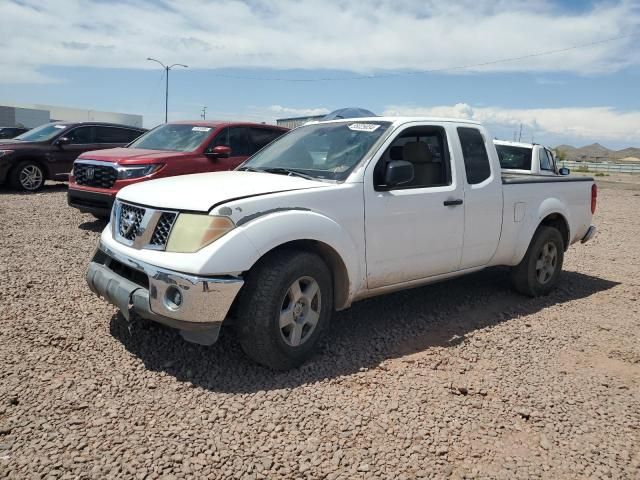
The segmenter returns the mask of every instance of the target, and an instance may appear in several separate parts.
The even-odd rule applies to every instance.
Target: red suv
[[[108,218],[116,194],[119,189],[131,184],[156,178],[180,175],[233,169],[254,153],[285,133],[289,129],[262,124],[210,121],[188,121],[163,124],[141,136],[126,147],[84,153],[75,160],[69,182],[68,205],[100,218]]]

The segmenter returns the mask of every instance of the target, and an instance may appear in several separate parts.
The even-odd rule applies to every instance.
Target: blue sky
[[[287,2],[255,0],[102,2],[78,0],[42,2],[6,0],[0,3],[0,18],[8,19],[0,32],[0,47],[9,54],[0,59],[0,103],[42,103],[142,114],[149,128],[164,118],[164,78],[159,65],[144,60],[148,55],[169,63],[182,62],[191,68],[171,71],[169,119],[198,118],[202,104],[208,107],[208,118],[245,119],[270,122],[277,118],[324,112],[346,106],[364,107],[377,113],[468,117],[484,121],[497,137],[511,139],[522,122],[524,139],[550,144],[568,143],[579,145],[597,142],[616,149],[640,144],[640,1],[575,2],[475,1],[446,2],[409,0],[374,0],[352,4],[336,0]],[[425,70],[471,65],[616,39],[572,50],[514,61],[432,73],[419,73]],[[374,74],[381,78],[353,79]]]

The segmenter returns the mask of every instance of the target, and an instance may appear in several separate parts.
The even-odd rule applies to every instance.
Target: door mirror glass
[[[414,179],[414,169],[413,164],[407,161],[398,160],[387,162],[384,180],[384,182],[387,189],[409,183]]]
[[[227,146],[217,146],[210,149],[206,152],[207,155],[214,158],[227,158],[231,156],[231,148]]]
[[[55,143],[57,145],[66,145],[71,143],[71,139],[65,136],[58,138]]]
[[[570,169],[565,167],[561,167],[558,172],[561,175],[569,175],[570,173]]]

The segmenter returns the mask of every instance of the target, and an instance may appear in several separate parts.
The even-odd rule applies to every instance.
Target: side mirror
[[[571,170],[565,167],[561,167],[558,172],[561,175],[569,175]]]
[[[411,182],[414,178],[414,169],[413,164],[407,161],[398,160],[388,162],[387,164],[384,178],[384,182],[387,189]]]
[[[69,144],[71,143],[71,139],[63,136],[64,137],[59,137],[55,142],[56,145],[60,146],[64,145]]]
[[[231,156],[231,148],[227,146],[217,146],[215,147],[207,150],[206,155],[211,157],[214,158],[227,158]]]

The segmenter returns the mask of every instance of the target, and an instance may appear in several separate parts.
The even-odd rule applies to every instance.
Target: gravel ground
[[[0,477],[13,478],[331,478],[630,478],[640,478],[640,313],[639,191],[601,189],[596,220],[600,232],[591,243],[570,249],[559,288],[549,297],[529,300],[510,291],[505,269],[494,269],[450,282],[364,301],[335,316],[331,332],[320,353],[299,370],[275,374],[248,361],[234,342],[233,332],[223,332],[220,343],[208,348],[185,343],[174,331],[151,325],[127,325],[115,309],[93,295],[85,285],[84,272],[103,224],[66,206],[64,185],[49,184],[43,194],[25,195],[0,190]]]

